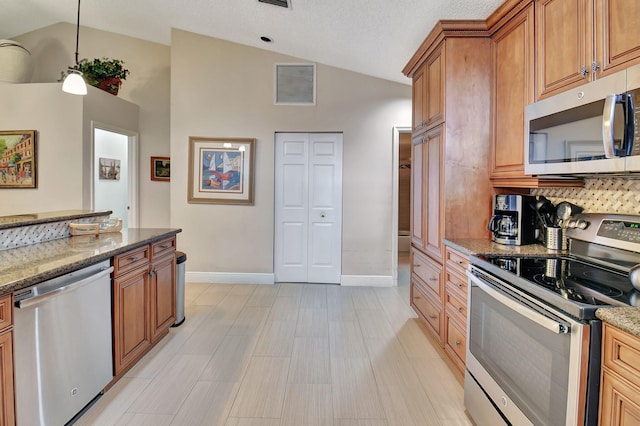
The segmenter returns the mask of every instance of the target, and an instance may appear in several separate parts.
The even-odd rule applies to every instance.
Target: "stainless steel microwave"
[[[524,137],[525,173],[532,175],[563,175],[640,172],[640,65],[622,71],[529,105],[525,109],[525,130]]]

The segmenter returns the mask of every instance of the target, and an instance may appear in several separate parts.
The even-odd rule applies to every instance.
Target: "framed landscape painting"
[[[170,181],[170,157],[156,157],[152,156],[150,168],[151,168],[151,180],[156,181]]]
[[[253,181],[255,158],[255,139],[239,138],[217,138],[189,137],[189,164],[188,203],[246,204],[253,205]]]
[[[21,130],[19,131],[0,131],[0,188],[37,188],[36,130]]]

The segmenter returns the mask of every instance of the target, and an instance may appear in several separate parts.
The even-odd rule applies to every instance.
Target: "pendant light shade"
[[[75,64],[74,68],[69,68],[69,71],[63,82],[62,89],[64,92],[76,95],[87,95],[87,90],[86,83],[79,69],[78,56],[79,34],[80,12],[80,0],[78,0],[77,18],[76,35]]]
[[[63,92],[76,95],[87,95],[87,87],[81,72],[73,68],[69,68],[69,74],[65,78],[63,82],[62,88]]]

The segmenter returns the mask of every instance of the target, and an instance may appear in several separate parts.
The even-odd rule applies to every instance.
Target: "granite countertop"
[[[87,235],[69,237],[12,249],[0,251],[0,295],[12,292],[112,257],[132,249],[179,233],[182,229],[144,228],[124,229],[120,232],[99,234],[99,236]]]
[[[549,250],[543,245],[539,244],[535,244],[520,246],[508,246],[495,243],[487,239],[454,239],[450,240],[444,239],[444,244],[457,250],[467,255],[484,254],[502,254],[518,256],[536,255],[537,256],[553,256],[568,253],[567,251]],[[596,311],[597,318],[613,325],[633,335],[640,337],[640,307],[609,307],[607,308],[601,308]]]
[[[547,249],[543,244],[531,244],[519,246],[498,244],[488,239],[444,239],[443,243],[448,246],[457,250],[466,255],[483,254],[494,254],[520,256],[534,255],[537,256],[555,256],[559,254],[569,253],[565,250],[553,250]]]
[[[19,214],[7,216],[0,216],[0,230],[31,225],[68,220],[104,216],[111,215],[112,211],[71,210],[66,210],[64,211],[57,211],[28,214]]]

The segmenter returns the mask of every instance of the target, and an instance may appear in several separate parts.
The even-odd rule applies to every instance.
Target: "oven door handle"
[[[569,324],[561,323],[539,313],[505,295],[479,279],[472,276],[472,279],[478,287],[479,287],[487,294],[497,301],[547,329],[558,334],[565,334],[570,333],[571,328]]]

